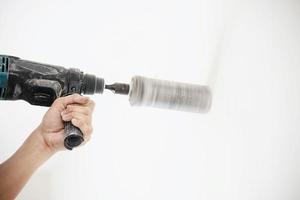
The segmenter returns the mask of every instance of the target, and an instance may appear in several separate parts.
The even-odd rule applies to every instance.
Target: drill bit
[[[209,111],[211,105],[212,99],[212,95],[209,87],[200,85],[190,84],[163,80],[153,79],[140,76],[136,76],[132,78],[130,88],[131,86],[131,91],[129,95],[129,100],[131,105],[136,106],[145,106],[161,108],[181,111],[192,112],[205,113]]]

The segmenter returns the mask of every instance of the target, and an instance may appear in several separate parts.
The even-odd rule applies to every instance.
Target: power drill
[[[102,93],[105,86],[103,79],[90,74],[85,74],[78,69],[73,68],[68,69],[58,66],[38,63],[21,59],[17,57],[11,56],[0,55],[0,100],[17,100],[21,99],[26,101],[33,105],[46,106],[51,106],[52,104],[57,98],[75,93],[84,94],[89,94]],[[64,146],[70,150],[83,142],[83,135],[79,128],[73,126],[71,122],[65,122],[65,129]],[[111,87],[117,87],[117,92],[125,94],[129,92],[129,85],[123,84],[117,84]]]
[[[33,105],[44,106],[50,106],[57,98],[75,93],[82,94],[88,94],[103,93],[104,89],[110,90],[117,94],[129,95],[129,101],[132,106],[146,106],[170,109],[175,110],[193,112],[204,113],[209,111],[212,99],[210,88],[206,86],[154,79],[138,76],[133,77],[130,84],[122,83],[115,83],[110,85],[106,85],[104,79],[90,74],[85,74],[78,69],[74,68],[67,69],[63,67],[35,62],[21,59],[17,57],[4,55],[0,55],[0,100],[24,100]],[[79,145],[84,141],[82,132],[70,122],[65,122],[64,145],[69,150]]]

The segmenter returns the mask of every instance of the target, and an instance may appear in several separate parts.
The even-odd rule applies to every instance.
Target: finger
[[[67,107],[67,105],[76,103],[81,104],[87,104],[89,102],[89,98],[84,96],[82,96],[78,94],[73,94],[68,96],[62,97],[61,97],[55,100],[53,104],[55,106],[57,106],[65,108]]]
[[[74,118],[73,117],[71,121],[72,123],[72,124],[80,129],[83,134],[83,135],[85,139],[90,137],[90,134],[91,136],[93,130],[91,125],[88,124],[81,120]]]
[[[82,106],[85,106],[91,109],[91,111],[93,111],[95,107],[95,103],[92,99],[88,99],[90,100],[85,104]]]
[[[95,104],[93,100],[89,99],[88,103],[84,104],[73,104],[67,105],[66,110],[62,112],[65,112],[63,113],[74,112],[78,112],[83,113],[87,115],[91,114],[93,111],[95,107]]]
[[[66,109],[61,113],[66,114],[73,112],[81,113],[86,115],[90,115],[92,111],[91,112],[91,108],[84,106],[83,106],[76,104],[77,105],[73,104],[72,105],[68,105]]]
[[[91,124],[91,117],[92,116],[88,115],[78,112],[71,112],[64,114],[63,111],[61,115],[64,122],[65,121],[70,121],[74,118],[78,120],[82,121],[86,123]]]

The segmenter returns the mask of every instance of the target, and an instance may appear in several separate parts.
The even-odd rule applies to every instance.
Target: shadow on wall
[[[38,172],[34,174],[17,198],[17,200],[29,199],[32,200],[40,200],[41,197],[43,197],[43,200],[49,200],[53,199],[51,196],[52,191],[53,193],[51,184],[52,182],[51,177],[51,173],[48,171],[38,171]]]

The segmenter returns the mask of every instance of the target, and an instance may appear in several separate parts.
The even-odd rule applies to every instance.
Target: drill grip
[[[75,147],[79,146],[84,140],[83,135],[83,134],[79,128],[75,126],[70,122],[65,122],[64,133],[64,145],[66,149],[71,150]]]

